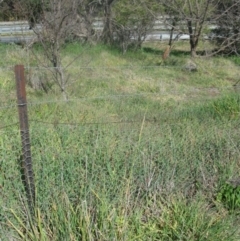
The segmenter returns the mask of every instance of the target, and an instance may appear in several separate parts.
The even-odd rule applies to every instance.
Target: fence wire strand
[[[185,95],[185,93],[178,91],[170,91],[166,92],[163,90],[164,91],[160,91],[160,93],[141,93],[129,94],[125,94],[119,95],[121,94],[105,95],[88,97],[74,98],[70,98],[66,100],[62,99],[54,99],[42,101],[28,101],[27,105],[31,108],[31,106],[39,105],[52,104],[58,104],[62,103],[64,104],[72,102],[84,102],[94,100],[103,99],[107,100],[116,99],[122,99],[134,97],[160,97],[172,95],[178,96],[183,95]],[[196,94],[196,92],[201,91],[210,91],[214,90],[215,92],[228,91],[232,91],[234,90],[234,86],[226,86],[228,87],[223,87],[219,88],[215,87],[209,88],[210,87],[202,88],[197,88],[187,93],[188,95],[187,99],[191,98],[191,94]],[[16,102],[15,104],[5,105],[0,105],[0,110],[2,109],[6,109],[17,108],[18,104]],[[203,100],[198,100],[203,102],[206,101],[205,99]]]

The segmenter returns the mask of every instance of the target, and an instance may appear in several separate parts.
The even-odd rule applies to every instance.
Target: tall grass
[[[7,128],[1,129],[0,142],[1,155],[0,166],[1,170],[0,181],[1,192],[0,205],[0,235],[2,240],[164,240],[239,240],[237,212],[229,212],[217,198],[222,186],[230,179],[239,176],[239,112],[240,108],[238,95],[233,93],[205,98],[206,94],[200,91],[196,99],[184,95],[195,88],[195,78],[201,78],[202,73],[185,76],[181,69],[151,69],[138,67],[119,70],[111,61],[129,65],[134,56],[138,62],[147,65],[149,59],[153,60],[156,56],[146,52],[121,56],[117,51],[97,46],[87,52],[94,57],[92,65],[98,66],[100,62],[99,56],[107,56],[104,62],[111,69],[84,70],[81,74],[81,80],[69,87],[72,92],[72,99],[68,102],[54,102],[29,105],[30,132],[37,198],[35,213],[32,217],[29,213],[18,165],[21,152],[20,138],[17,125]],[[15,108],[1,110],[2,125],[11,123],[18,119]],[[29,88],[29,101],[45,102],[45,98],[54,98],[53,93],[39,97]],[[214,80],[216,72],[209,79],[208,87],[220,82],[228,87],[229,81]],[[70,54],[75,54],[75,47],[69,46],[63,51]],[[183,94],[181,98],[175,95],[171,87]],[[186,78],[183,83],[179,83],[177,76]],[[7,93],[14,92],[13,87],[7,87]],[[165,88],[165,93],[161,92],[159,85]],[[73,76],[78,73],[71,69]]]

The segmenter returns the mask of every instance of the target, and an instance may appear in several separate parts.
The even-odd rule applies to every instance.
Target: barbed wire
[[[149,129],[150,128],[153,132],[149,133],[149,136],[155,136],[161,134],[162,134],[162,130],[160,126],[170,127],[169,128],[173,127],[182,126],[183,122],[181,121],[176,122],[175,120],[179,120],[179,118],[170,118],[163,120],[153,121],[155,120],[146,120],[143,116],[143,118],[137,121],[125,121],[101,122],[77,123],[69,122],[59,123],[42,121],[34,120],[30,120],[30,122],[34,122],[39,124],[39,123],[44,125],[44,129],[46,128],[45,125],[50,125],[55,127],[67,128],[71,131],[72,126],[73,127],[79,127],[83,128],[87,126],[92,126],[96,127],[103,126],[107,126],[108,129],[111,133],[112,129],[111,130],[110,125],[116,125],[120,127],[121,129],[121,133],[128,132],[129,130],[134,131],[140,131],[138,130],[142,128],[145,129]],[[41,133],[41,126],[34,126],[30,125],[30,127],[29,131],[33,137],[36,133],[36,131],[40,131]],[[226,127],[226,122],[223,122],[218,124],[219,128],[223,128]],[[233,124],[231,128],[235,128],[239,127],[239,124]],[[214,127],[216,123],[212,123],[210,126]],[[19,135],[20,131],[21,130],[19,130],[15,132]],[[209,128],[209,121],[205,121],[207,122]],[[175,121],[170,123],[169,122],[169,121]],[[211,130],[214,131],[214,128]],[[151,126],[148,125],[150,124]]]
[[[9,128],[10,127],[14,126],[19,125],[19,122],[16,122],[14,123],[2,126],[0,126],[0,130]]]
[[[172,121],[179,120],[179,116],[173,117],[164,116],[157,119],[151,119],[145,118],[144,114],[141,119],[140,117],[139,120],[120,121],[115,121],[97,122],[81,122],[83,123],[77,122],[61,122],[55,121],[51,122],[32,119],[29,119],[29,122],[42,123],[40,124],[58,126],[80,126],[97,125],[101,125],[118,124],[116,125],[127,124],[145,123],[152,124],[158,126],[163,122],[161,121]],[[175,122],[174,124],[175,126],[177,122]],[[172,124],[168,124],[171,125],[173,125]]]
[[[188,98],[196,98],[199,96],[190,96],[196,94],[196,92],[203,91],[211,91],[213,90],[217,92],[221,93],[221,91],[234,91],[233,85],[229,86],[219,87],[203,87],[193,88],[189,90],[184,91],[165,91],[165,88],[161,89],[156,93],[145,93],[123,94],[119,94],[105,95],[85,97],[75,98],[71,98],[67,100],[61,99],[55,99],[39,101],[31,101],[31,100],[27,102],[28,107],[39,105],[50,104],[76,102],[81,102],[102,99],[108,100],[113,99],[121,99],[137,97],[154,97],[174,95],[179,96],[183,98],[187,97]],[[78,69],[110,69],[117,68],[121,69],[132,68],[136,67],[137,68],[160,68],[158,67],[165,68],[182,68],[182,66],[152,65],[116,65],[111,67],[109,66],[93,66],[75,67]],[[109,124],[117,124],[136,123],[142,121],[129,121],[125,122],[119,121],[109,122],[75,123],[58,123],[46,122],[38,120],[31,120],[32,122],[36,122],[48,124],[71,125],[86,125]],[[0,110],[15,108],[19,105],[17,103],[11,104],[0,105]],[[40,70],[57,69],[53,67],[30,67],[32,66],[24,68],[29,69],[38,69]],[[9,128],[19,123],[17,122],[9,125],[0,126],[0,130]],[[13,66],[5,67],[1,67],[0,69],[9,69],[13,72]],[[204,102],[208,99],[204,98],[205,99],[199,100]],[[220,65],[214,65],[219,67]]]
[[[33,122],[45,124],[52,125],[61,125],[76,126],[93,125],[100,125],[117,124],[129,124],[138,123],[142,123],[143,120],[129,121],[117,121],[99,122],[85,122],[81,123],[73,122],[60,122],[56,121],[54,122],[50,122],[38,120],[30,119],[29,122]],[[145,122],[154,123],[154,121],[146,120],[145,121]]]
[[[77,69],[81,70],[94,69],[98,70],[101,69],[106,69],[104,70],[111,69],[125,69],[140,68],[144,69],[157,68],[176,69],[182,69],[184,68],[184,64],[180,65],[168,65],[164,63],[158,63],[160,64],[152,65],[124,65],[104,66],[83,66],[77,67],[73,66],[63,67],[65,66],[60,67],[46,66],[48,67],[40,66],[24,66],[25,69],[41,70],[45,70],[64,69],[62,70],[71,69],[75,70]],[[226,65],[211,64],[210,67],[219,68],[226,68]],[[11,67],[0,67],[0,70],[9,70],[13,71],[15,65]],[[240,65],[233,62],[234,66],[227,66],[228,69],[239,67],[240,67]],[[207,56],[201,56],[203,60],[204,59],[208,57]],[[159,55],[160,61],[161,59],[161,54],[157,54],[155,55]],[[170,56],[169,61],[171,58]],[[164,52],[164,51],[165,50],[161,51]],[[13,72],[12,72],[13,74],[15,73]]]
[[[126,120],[112,121],[108,121],[102,122],[104,121],[98,122],[62,122],[58,120],[50,121],[45,121],[34,119],[29,119],[30,124],[31,123],[38,123],[46,125],[61,126],[78,126],[97,125],[101,125],[118,124],[116,125],[129,124],[146,123],[156,125],[158,125],[164,121],[174,121],[179,120],[179,116],[177,112],[176,111],[176,116],[172,115],[165,115],[165,114],[157,118],[150,118],[146,116],[142,112],[142,116],[138,116],[138,120]],[[18,127],[20,122],[16,122],[11,124],[0,126],[0,131],[2,131],[9,128],[14,126]],[[16,132],[19,132],[20,128],[16,128]],[[35,129],[35,127],[30,126],[30,129]],[[175,126],[176,122],[174,122]]]
[[[121,65],[115,66],[117,65],[111,66],[102,65],[100,66],[73,66],[63,67],[65,66],[60,67],[46,66],[48,67],[30,66],[26,66],[23,68],[28,69],[42,70],[61,69],[75,69],[73,70],[80,69],[78,70],[87,69],[94,69],[98,70],[105,69],[105,70],[110,69],[124,69],[141,68],[146,69],[157,68],[176,69],[180,69],[184,68],[184,64],[180,65],[168,65],[164,63],[163,64],[149,65],[138,65],[140,64],[132,65]],[[220,64],[221,65],[215,64],[211,64],[211,67],[218,68],[226,67],[226,65]],[[159,54],[159,60],[161,60],[161,53]],[[236,65],[231,68],[233,68],[240,67]],[[204,60],[207,56],[202,56]],[[164,51],[165,50],[161,51],[164,52]],[[231,67],[231,66],[227,66],[230,67]]]
[[[14,108],[18,105],[16,104],[12,104],[14,105],[6,105],[0,106],[0,109],[5,109]]]
[[[221,92],[225,90],[234,91],[234,86],[232,85],[233,86],[228,86],[219,88],[217,87],[195,88],[186,92],[176,91],[167,91],[165,94],[163,91],[165,91],[166,90],[162,90],[162,92],[163,93],[147,93],[131,94],[113,95],[109,95],[95,96],[89,97],[73,98],[65,100],[63,99],[56,99],[41,101],[28,101],[27,104],[29,107],[38,105],[49,104],[61,103],[78,102],[82,102],[91,100],[104,99],[119,99],[123,98],[140,97],[147,97],[145,96],[154,97],[164,96],[175,95],[179,97],[179,96],[183,95],[183,98],[187,93],[187,98],[191,98],[190,94],[196,94],[197,91],[212,91],[212,90]],[[3,109],[15,108],[19,105],[16,103],[17,104],[4,105],[0,106],[0,110]],[[206,98],[201,101],[206,102]],[[197,95],[196,98],[198,97]]]
[[[14,72],[13,73],[14,70],[14,66],[8,67],[10,66],[5,66],[7,67],[0,67],[0,70],[5,70],[3,71],[7,70],[12,71],[13,74]]]

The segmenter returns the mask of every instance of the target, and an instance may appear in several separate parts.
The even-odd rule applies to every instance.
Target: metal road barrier
[[[27,21],[14,21],[10,22],[0,22],[0,42],[7,43],[18,43],[31,41],[35,36],[34,32],[31,29],[30,31],[29,25]]]
[[[34,30],[31,30],[27,21],[16,21],[12,22],[0,22],[0,42],[5,43],[16,43],[29,42],[35,38],[36,36],[33,31]],[[159,21],[156,21],[156,23],[153,29],[150,33],[148,33],[145,40],[147,41],[152,40],[169,40],[170,36],[169,30],[163,24],[159,24]],[[103,28],[103,22],[98,19],[95,20],[93,24],[93,28],[98,31],[101,31]],[[179,35],[179,39],[184,40],[189,39],[189,34],[185,34],[180,36]]]
[[[0,22],[0,42],[9,43],[16,43],[29,42],[33,40],[36,36],[33,31],[34,30],[31,30],[27,21],[14,21],[10,22]],[[167,27],[162,18],[159,17],[155,22],[153,28],[147,35],[145,39],[147,41],[152,40],[156,40],[160,41],[169,40],[170,38],[170,27]],[[93,28],[98,31],[102,31],[103,27],[103,21],[99,18],[95,18],[95,20],[93,23]],[[178,39],[181,40],[189,40],[189,36],[186,32],[186,34],[181,34]],[[217,26],[213,24],[210,23],[208,26],[210,30],[214,30]],[[204,36],[205,39],[209,39],[211,37],[206,35],[207,36]],[[173,38],[177,36],[177,32],[173,34]],[[41,28],[40,24],[38,26]]]

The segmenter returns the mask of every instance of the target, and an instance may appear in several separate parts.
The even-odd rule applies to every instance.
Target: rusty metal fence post
[[[26,92],[25,85],[24,70],[24,66],[22,65],[16,65],[14,70],[15,72],[16,83],[17,95],[18,109],[20,126],[20,130],[22,146],[22,157],[20,161],[22,174],[22,179],[27,196],[28,203],[30,211],[33,211],[35,204],[35,189],[34,174],[32,166],[31,147],[29,134],[28,117],[27,107]]]

